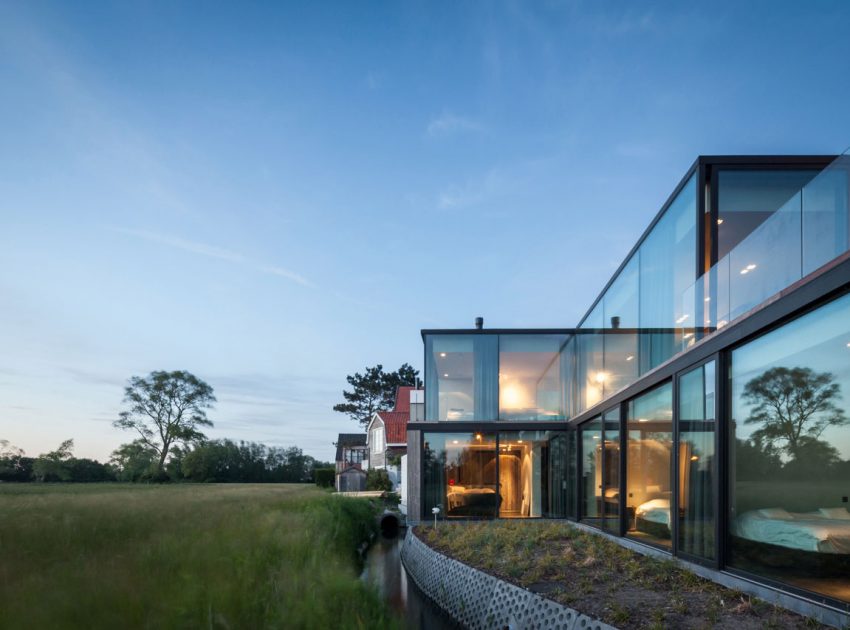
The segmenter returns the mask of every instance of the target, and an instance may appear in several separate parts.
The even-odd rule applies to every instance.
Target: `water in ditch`
[[[404,535],[404,529],[396,536],[391,538],[381,534],[366,554],[362,579],[375,585],[391,609],[396,615],[404,628],[415,630],[436,630],[453,629],[458,627],[435,605],[422,593],[407,574],[401,561],[400,553]]]

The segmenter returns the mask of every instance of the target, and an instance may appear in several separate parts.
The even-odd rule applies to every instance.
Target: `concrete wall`
[[[421,459],[420,442],[421,430],[411,430],[411,425],[408,425],[407,437],[408,441],[407,452],[407,472],[406,484],[407,490],[407,517],[408,523],[415,523],[419,521],[421,517]]]
[[[418,539],[409,528],[402,548],[401,557],[408,574],[422,591],[438,606],[448,613],[454,620],[464,627],[472,629],[499,628],[513,628],[572,630],[616,630],[615,628],[541,596],[473,568],[433,550]]]

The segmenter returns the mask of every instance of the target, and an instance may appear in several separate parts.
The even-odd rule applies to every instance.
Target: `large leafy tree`
[[[797,367],[792,368],[775,367],[752,379],[745,386],[742,399],[752,406],[751,413],[743,423],[761,425],[752,435],[752,439],[784,453],[796,460],[812,449],[812,445],[828,427],[850,423],[842,408],[835,403],[841,398],[840,387],[830,372],[818,373],[809,368]]]
[[[171,448],[183,444],[199,442],[205,438],[200,428],[214,426],[205,413],[216,400],[211,386],[187,371],[155,371],[146,377],[131,377],[125,391],[124,402],[128,407],[113,424],[117,428],[136,431],[139,436],[137,442],[155,451],[157,474],[163,475],[165,462]]]
[[[344,390],[343,395],[345,402],[334,406],[334,410],[346,414],[365,428],[375,412],[388,410],[393,407],[396,390],[400,386],[414,386],[419,372],[406,363],[394,372],[385,372],[381,364],[366,368],[365,372],[347,376],[346,381],[352,386],[352,390]]]

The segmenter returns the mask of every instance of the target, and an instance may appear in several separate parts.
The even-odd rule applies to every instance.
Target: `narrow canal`
[[[400,553],[405,530],[401,529],[397,536],[391,538],[381,534],[367,552],[362,579],[375,585],[382,596],[401,622],[402,627],[414,630],[446,630],[458,627],[436,606],[426,597],[421,592],[412,580],[408,576],[401,560]]]

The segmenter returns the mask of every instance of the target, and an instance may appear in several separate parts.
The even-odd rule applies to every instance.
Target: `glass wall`
[[[709,560],[715,559],[715,519],[714,510],[717,463],[715,455],[715,363],[711,361],[680,376],[678,396],[679,479],[679,551]]]
[[[581,325],[582,332],[577,335],[576,362],[579,402],[579,412],[588,409],[602,400],[604,395],[605,382],[603,337],[601,333],[604,323],[604,317],[603,305],[601,300]]]
[[[735,567],[850,603],[850,425],[850,296],[844,296],[733,351],[730,372],[731,408],[730,447],[730,564]]]
[[[563,405],[561,363],[561,354],[567,335],[536,335],[499,335],[499,419],[504,420],[564,420],[566,416]]]
[[[640,342],[640,374],[644,374],[665,361],[694,341],[693,329],[695,324],[689,313],[694,311],[693,305],[684,303],[687,291],[694,283],[696,276],[697,233],[696,228],[696,185],[694,176],[686,184],[640,247],[640,275],[639,279],[640,299],[640,328],[653,330],[642,331]]]
[[[426,419],[445,421],[483,421],[496,420],[498,416],[498,337],[494,335],[472,334],[468,335],[429,335],[425,337],[426,354],[425,371]]]
[[[468,433],[425,433],[424,438],[423,461],[424,476],[423,483],[423,517],[429,518],[433,507],[439,507],[441,516],[446,518],[461,517],[493,518],[498,512],[496,434]]]
[[[718,259],[724,257],[797,194],[818,173],[820,169],[759,169],[717,169],[717,195],[718,223],[717,227]]]
[[[672,526],[671,517],[672,483],[671,477],[673,440],[672,411],[672,383],[667,383],[629,402],[627,421],[628,436],[627,447],[627,535],[667,547],[672,547]]]
[[[803,274],[808,274],[846,251],[850,245],[850,210],[848,206],[848,192],[850,192],[850,157],[844,154],[804,187],[802,194],[802,234]]]
[[[620,407],[618,406],[603,415],[603,433],[605,458],[603,468],[603,495],[602,508],[603,526],[606,530],[619,535],[620,531],[620,478]]]
[[[596,526],[602,526],[602,473],[603,459],[602,422],[600,417],[583,425],[580,431],[581,439],[581,521]]]
[[[568,478],[566,467],[566,432],[520,431],[499,433],[499,516],[503,518],[566,517],[566,493]]]
[[[605,396],[609,395],[630,384],[638,379],[638,359],[639,297],[638,289],[640,252],[637,252],[619,274],[606,293],[603,300],[605,334],[603,338],[604,350]]]

